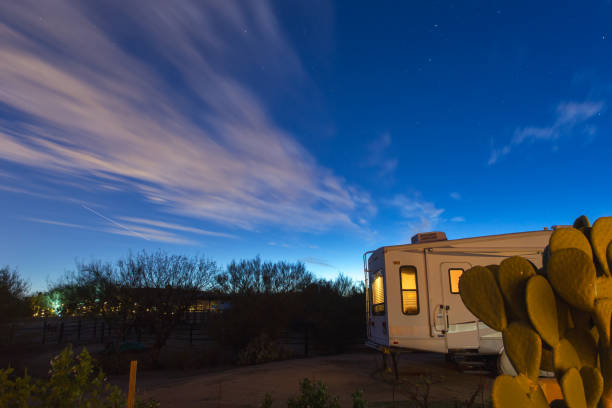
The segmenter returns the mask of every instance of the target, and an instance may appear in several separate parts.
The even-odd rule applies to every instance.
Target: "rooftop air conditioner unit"
[[[435,232],[430,232],[418,233],[411,237],[411,243],[414,244],[430,242],[443,241],[447,240],[445,233],[440,231],[433,231]]]

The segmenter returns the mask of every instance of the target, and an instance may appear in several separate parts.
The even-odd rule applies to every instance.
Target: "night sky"
[[[442,230],[451,238],[539,229],[569,222],[584,212],[592,219],[612,213],[612,158],[611,121],[608,106],[612,89],[612,2],[528,2],[340,1],[135,1],[75,2],[71,1],[0,1],[0,264],[17,268],[37,291],[73,268],[76,260],[115,260],[133,251],[162,249],[172,253],[205,255],[224,265],[233,260],[260,256],[266,260],[301,261],[320,277],[331,278],[340,273],[362,279],[362,252],[385,245],[406,243],[415,232]]]

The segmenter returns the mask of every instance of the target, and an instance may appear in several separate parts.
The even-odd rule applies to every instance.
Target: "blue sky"
[[[319,276],[330,278],[341,272],[355,279],[362,279],[361,253],[380,246],[407,242],[416,231],[443,230],[450,238],[538,229],[555,224],[567,224],[583,212],[593,219],[610,213],[610,99],[612,92],[612,3],[456,2],[372,2],[280,1],[223,1],[46,2],[28,1],[0,3],[0,264],[17,267],[37,291],[75,266],[75,260],[114,260],[134,250],[147,249],[208,256],[224,265],[233,259],[260,257],[272,260],[302,261]]]

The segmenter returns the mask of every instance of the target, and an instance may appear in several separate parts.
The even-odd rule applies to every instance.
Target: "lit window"
[[[418,295],[417,272],[415,266],[402,266],[400,269],[401,291],[402,297],[402,310],[404,314],[414,315],[419,313]]]
[[[458,294],[459,292],[459,280],[462,275],[464,271],[465,270],[458,268],[450,268],[449,271],[450,290],[452,294]]]
[[[384,284],[382,274],[377,273],[374,278],[372,282],[372,295],[373,315],[384,315],[384,301]]]

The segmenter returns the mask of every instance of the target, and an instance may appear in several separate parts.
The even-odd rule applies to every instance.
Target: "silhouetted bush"
[[[305,377],[300,384],[300,392],[296,398],[290,398],[286,406],[289,408],[340,408],[339,397],[335,396],[334,397],[329,394],[327,386],[321,381],[312,381]]]
[[[7,266],[0,269],[0,323],[5,323],[13,319],[21,318],[29,316],[31,312],[26,296],[29,286],[25,280],[19,276],[17,270],[12,270]]]
[[[36,380],[26,374],[22,377],[13,377],[11,368],[5,369],[0,369],[0,406],[5,407],[73,407],[81,406],[105,408],[117,408],[125,406],[125,398],[118,387],[110,384],[102,371],[97,369],[91,357],[85,349],[76,357],[73,352],[71,347],[69,346],[51,361],[50,377],[46,379]]]
[[[280,345],[265,334],[261,334],[250,341],[246,347],[239,352],[237,362],[242,365],[258,364],[280,360],[290,357],[290,354]]]
[[[249,261],[232,262],[224,273],[217,277],[221,289],[229,292],[231,307],[222,314],[212,316],[209,326],[211,335],[221,343],[231,346],[237,354],[258,337],[264,335],[271,339],[276,339],[288,329],[298,333],[309,333],[312,344],[322,352],[343,352],[347,344],[365,338],[365,313],[363,288],[354,284],[348,277],[341,275],[334,281],[316,279],[299,264],[261,262],[259,258]],[[290,276],[291,284],[282,285],[276,284],[285,276]]]
[[[364,338],[365,332],[365,316],[364,295],[357,286],[352,285],[350,289],[346,288],[346,277],[340,275],[334,282],[320,280],[310,285],[300,294],[301,298],[298,303],[303,305],[303,312],[296,320],[306,322],[312,332],[314,344],[325,352],[343,352],[348,344],[359,338]]]

